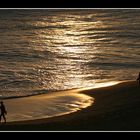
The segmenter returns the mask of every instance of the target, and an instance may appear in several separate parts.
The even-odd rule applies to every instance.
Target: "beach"
[[[140,91],[140,87],[137,83],[136,81],[130,81],[126,82],[123,82],[112,86],[99,88],[80,90],[79,89],[79,94],[84,94],[94,98],[94,103],[91,105],[83,109],[77,111],[73,113],[63,115],[50,118],[37,119],[33,120],[25,121],[9,122],[5,124],[3,122],[0,126],[0,131],[139,131],[140,129]],[[44,96],[46,95],[41,95]],[[16,100],[18,99],[13,99]]]
[[[136,80],[140,71],[140,23],[140,9],[51,9],[15,9],[0,9],[0,34],[1,38],[0,43],[0,97],[1,107],[3,101],[7,110],[6,123],[0,122],[0,131],[115,131],[140,130],[140,96],[139,92],[140,88]]]

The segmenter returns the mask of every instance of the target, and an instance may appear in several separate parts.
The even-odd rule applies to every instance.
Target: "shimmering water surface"
[[[18,10],[17,9],[11,10],[0,10],[0,98],[8,97],[33,95],[42,93],[46,93],[53,90],[53,91],[77,88],[92,87],[96,86],[96,83],[101,83],[111,81],[131,80],[135,79],[140,69],[140,9],[98,9],[86,10],[82,9],[76,10],[73,9],[69,10],[59,9],[55,10],[51,9],[40,10],[36,9]]]

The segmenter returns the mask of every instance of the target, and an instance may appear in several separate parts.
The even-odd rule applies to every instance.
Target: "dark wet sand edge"
[[[83,93],[93,97],[95,100],[94,104],[91,106],[81,110],[77,112],[62,116],[54,117],[55,118],[41,119],[29,121],[14,122],[10,122],[6,124],[1,124],[0,127],[0,131],[123,131],[139,131],[140,129],[140,86],[134,81],[130,81],[132,82],[124,82],[113,86],[87,90],[81,91]]]

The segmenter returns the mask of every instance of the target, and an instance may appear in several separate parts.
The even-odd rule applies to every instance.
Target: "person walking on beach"
[[[140,87],[140,71],[137,79],[139,85]]]
[[[7,113],[5,106],[3,102],[2,100],[0,103],[0,112],[1,110],[0,119],[0,123],[2,118],[3,117],[5,124],[6,122],[6,117],[5,116]]]

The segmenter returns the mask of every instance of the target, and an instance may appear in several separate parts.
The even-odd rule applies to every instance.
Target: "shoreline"
[[[1,124],[0,127],[0,131],[10,130],[15,131],[69,131],[106,131],[133,130],[140,130],[140,125],[139,121],[140,115],[140,96],[139,94],[140,88],[137,84],[136,81],[129,81],[125,82],[122,82],[118,84],[112,86],[92,89],[89,89],[80,91],[78,92],[92,97],[95,98],[95,102],[90,106],[76,112],[65,115],[49,118],[38,119],[29,121],[9,122],[6,124]]]
[[[72,113],[91,105],[94,101],[95,100],[91,97],[84,94],[80,94],[76,91],[78,90],[70,90],[66,91],[63,91],[55,92],[47,94],[42,94],[34,96],[30,96],[19,98],[13,98],[7,99],[4,101],[7,109],[8,114],[7,117],[7,123],[13,122],[18,123],[16,122],[26,121],[30,121],[38,119],[49,118],[64,115]]]
[[[14,98],[9,98],[5,99],[5,103],[7,110],[8,114],[9,114],[7,118],[7,122],[12,122],[25,121],[29,120],[30,121],[38,119],[48,118],[65,115],[68,114],[75,112],[76,112],[89,106],[93,103],[94,103],[94,98],[89,95],[83,94],[81,91],[92,89],[96,89],[97,88],[111,86],[120,83],[119,81],[109,81],[111,82],[99,83],[95,83],[97,84],[93,87],[79,88],[66,90],[60,91],[50,92],[46,94],[40,94],[31,96],[27,96]]]

